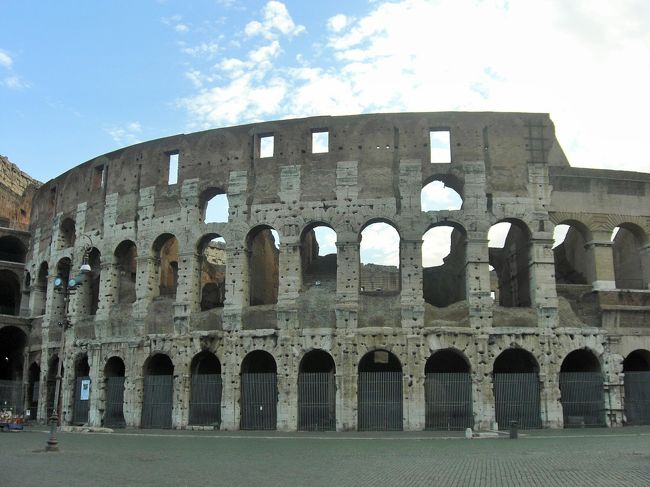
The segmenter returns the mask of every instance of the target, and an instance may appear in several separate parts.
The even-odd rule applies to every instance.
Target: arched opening
[[[229,204],[227,195],[221,188],[207,188],[201,195],[199,199],[201,212],[200,216],[202,223],[227,223],[229,216]]]
[[[7,270],[0,270],[0,314],[17,316],[19,314],[21,297],[20,286],[20,281],[14,272]]]
[[[398,294],[401,288],[400,269],[400,236],[395,227],[385,221],[372,222],[364,227],[360,234],[360,256],[359,291],[364,294],[375,295],[385,295]]]
[[[26,248],[22,241],[13,236],[6,236],[4,237],[0,237],[0,261],[5,261],[19,263],[25,263]]]
[[[510,220],[494,224],[488,232],[489,260],[492,267],[491,278],[491,289],[497,302],[500,306],[509,307],[529,307],[531,303],[530,288],[529,256],[530,232],[523,222],[516,220]]]
[[[272,355],[264,351],[259,350],[248,353],[241,364],[241,407],[240,430],[275,430],[277,426],[277,403],[278,399],[277,380],[277,365]]]
[[[581,349],[573,351],[567,355],[562,363],[559,379],[564,422],[564,427],[606,426],[603,381],[603,376],[599,360],[590,350]]]
[[[210,234],[203,237],[199,244],[198,252],[200,256],[200,284],[201,294],[200,309],[204,311],[215,308],[224,306],[226,289],[225,282],[226,268],[227,264],[226,259],[226,248],[225,240],[219,234]]]
[[[375,350],[365,354],[359,363],[358,370],[358,431],[388,431],[403,430],[402,397],[402,367],[397,357],[392,353],[386,350]]]
[[[24,350],[27,344],[27,338],[24,332],[18,328],[13,326],[7,326],[0,329],[0,406],[11,408],[14,413],[19,414],[23,414],[23,390],[22,386]]]
[[[459,193],[450,186],[446,186],[444,182],[440,180],[432,180],[421,189],[421,211],[461,210],[463,201]]]
[[[145,363],[143,372],[144,378],[144,393],[142,413],[142,428],[172,428],[173,392],[174,366],[169,356],[162,354],[155,354],[147,359]]]
[[[437,307],[445,307],[456,302],[466,299],[466,280],[465,276],[466,260],[466,237],[463,229],[450,226],[436,226],[429,229],[422,237],[423,294],[425,302]]]
[[[554,238],[553,250],[554,256],[556,284],[559,286],[564,285],[586,285],[592,283],[594,275],[593,257],[588,253],[586,248],[588,231],[583,225],[576,222],[566,222],[555,227],[553,236]]]
[[[279,236],[273,228],[268,226],[259,226],[252,229],[247,236],[249,290],[249,302],[250,306],[276,304],[278,298],[279,276]]]
[[[125,375],[125,366],[123,360],[119,357],[113,355],[106,363],[104,368],[105,390],[105,405],[103,422],[104,426],[114,428],[124,428],[126,425],[124,414],[124,397]]]
[[[40,386],[40,374],[41,370],[39,365],[34,362],[29,366],[28,387],[27,404],[29,411],[28,418],[34,421],[38,419],[38,409]]]
[[[638,349],[628,354],[623,363],[624,379],[624,391],[625,395],[624,408],[626,420],[626,424],[633,425],[639,425],[650,424],[650,351],[642,349]]]
[[[73,219],[69,218],[65,218],[62,222],[60,226],[59,239],[59,249],[63,249],[73,247],[75,243],[76,232],[75,223]]]
[[[53,316],[60,318],[64,317],[66,313],[66,306],[65,295],[63,287],[66,286],[70,278],[71,262],[67,257],[60,260],[57,264],[56,276],[61,279],[62,284],[59,288],[55,288],[53,295],[53,301],[52,306]]]
[[[33,306],[32,313],[36,316],[44,315],[46,302],[48,278],[48,266],[47,262],[42,262],[39,268],[35,285],[32,290],[33,296]]]
[[[459,351],[451,349],[446,349],[435,352],[427,361],[425,367],[425,429],[430,430],[463,430],[467,428],[473,428],[474,424],[472,397],[472,384],[469,364]]]
[[[516,421],[521,429],[541,428],[539,368],[537,362],[531,353],[519,348],[509,348],[501,353],[494,362],[493,373],[496,421],[501,429],[508,428],[512,421]]]
[[[334,431],[336,427],[336,400],[335,365],[332,356],[323,350],[312,350],[304,355],[300,363],[298,379],[298,429],[302,431]]]
[[[302,232],[300,246],[303,289],[307,289],[313,286],[329,289],[336,291],[337,262],[336,233],[331,227],[317,223],[309,226]]]
[[[76,359],[75,364],[75,382],[73,412],[72,419],[72,423],[82,425],[88,422],[90,398],[90,386],[91,386],[89,374],[90,370],[87,354],[83,354]]]
[[[59,364],[59,357],[55,354],[50,359],[48,365],[46,399],[46,410],[48,419],[53,415],[54,409],[54,400],[56,392],[56,381]],[[61,413],[61,393],[62,386],[60,385],[59,391],[59,396],[57,399],[57,417],[61,418],[60,411]],[[63,366],[61,366],[61,378],[63,378],[65,370]]]
[[[158,258],[155,271],[158,275],[159,289],[159,295],[162,297],[168,297],[175,300],[178,281],[178,240],[171,234],[163,234],[156,239],[153,246],[154,256]]]
[[[115,250],[114,255],[116,268],[117,278],[116,282],[117,286],[116,294],[118,303],[133,303],[136,299],[137,252],[137,247],[135,243],[129,240],[125,240],[120,243]]]
[[[219,429],[221,422],[221,400],[222,390],[221,365],[218,359],[213,353],[207,351],[203,351],[194,356],[190,366],[191,378],[191,393],[189,417],[189,423],[192,425],[209,425]]]
[[[614,229],[612,236],[613,246],[612,250],[613,254],[616,289],[648,289],[648,276],[647,267],[650,263],[643,258],[641,254],[641,250],[647,241],[647,237],[641,228],[636,225],[624,223]]]

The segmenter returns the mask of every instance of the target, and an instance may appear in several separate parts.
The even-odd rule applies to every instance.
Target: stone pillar
[[[133,315],[136,320],[143,321],[146,315],[148,307],[152,299],[159,294],[159,275],[160,259],[149,256],[137,257],[136,294],[136,301],[133,307]]]
[[[604,393],[605,407],[607,411],[606,420],[608,427],[624,426],[624,403],[623,399],[624,393],[624,386],[623,357],[617,353],[606,352],[603,356],[603,365]],[[608,337],[609,345],[613,344],[618,344],[619,337]]]
[[[298,394],[297,387],[297,377],[293,374],[284,374],[279,371],[277,375],[278,393],[277,416],[277,429],[280,431],[297,431],[297,398]]]
[[[359,290],[360,248],[357,234],[340,232],[337,236],[337,256],[338,268],[337,270],[336,323],[337,328],[357,328],[357,321]]]
[[[475,356],[478,357],[478,361],[472,371],[472,381],[473,389],[472,393],[475,424],[475,430],[487,430],[492,428],[493,424],[496,420],[493,383],[492,366],[492,360],[489,356],[489,335],[476,335],[476,341]]]
[[[400,239],[400,259],[401,291],[400,298],[402,327],[407,329],[416,328],[420,328],[424,326],[423,270],[422,269],[422,241],[421,236],[415,235],[410,235]]]
[[[223,379],[222,386],[221,411],[221,429],[231,431],[239,429],[240,421],[240,410],[239,403],[240,399],[241,377],[238,365],[229,359],[223,363],[222,375]],[[231,347],[234,344],[230,343]]]
[[[190,373],[181,373],[174,376],[174,398],[172,416],[172,427],[176,429],[183,429],[188,427],[189,423],[189,412],[191,396],[191,377]]]
[[[299,237],[293,236],[289,236],[284,238],[280,245],[279,260],[279,280],[277,314],[277,320],[278,326],[282,329],[295,329],[299,328],[299,322],[297,306],[297,301],[302,284],[301,258]]]
[[[249,300],[248,252],[242,239],[242,244],[234,245],[226,241],[226,259],[227,264],[226,268],[225,287],[226,287],[223,317],[223,330],[236,330],[241,329],[242,325],[241,320],[242,308],[248,306]]]
[[[650,289],[650,244],[645,244],[640,248],[639,253],[641,262],[641,266],[643,282],[643,289]]]
[[[142,412],[144,397],[144,379],[140,371],[135,377],[127,373],[125,380],[124,401],[124,415],[127,426],[132,426],[137,428],[141,427]]]
[[[89,415],[88,424],[91,426],[102,426],[103,413],[103,372],[101,368],[100,353],[100,348],[88,349],[89,375],[91,383],[90,387],[89,406]]]
[[[593,273],[590,273],[589,277],[594,291],[604,291],[616,289],[614,268],[613,251],[613,244],[610,238],[611,232],[603,230],[593,231],[592,240],[585,244],[587,249],[588,260],[594,263]]]
[[[49,327],[42,327],[42,333],[43,347],[41,351],[41,356],[39,380],[39,393],[37,411],[37,417],[40,423],[47,423],[47,409],[53,405],[47,405],[47,380],[49,368],[49,361],[51,357],[50,350],[47,345],[49,342]]]
[[[338,369],[336,374],[337,394],[337,406],[336,410],[337,420],[337,431],[353,431],[357,429],[357,412],[358,408],[357,387],[357,374],[355,369],[347,370],[347,367],[339,372]]]
[[[101,269],[99,289],[99,299],[98,308],[96,314],[96,320],[101,321],[108,320],[110,310],[118,303],[119,279],[117,266],[113,262],[105,261],[101,265]],[[99,330],[95,331],[99,337]]]
[[[492,327],[492,316],[493,301],[490,294],[490,279],[488,245],[488,240],[486,239],[487,231],[483,232],[474,231],[467,233],[465,278],[466,280],[466,297],[468,304],[470,326],[476,331]]]
[[[539,232],[533,234],[530,244],[529,254],[530,264],[530,283],[531,305],[536,309],[539,327],[553,328],[558,326],[558,302],[556,290],[554,257],[552,249],[553,242],[552,233]],[[551,226],[549,221],[546,226]]]
[[[179,260],[178,280],[174,305],[174,333],[180,335],[189,333],[189,317],[191,312],[199,310],[200,280],[200,273],[199,256],[193,251],[178,254]]]

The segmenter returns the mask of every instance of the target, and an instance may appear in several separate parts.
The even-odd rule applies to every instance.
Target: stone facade
[[[139,144],[95,158],[44,184],[35,195],[32,207],[29,300],[32,324],[24,367],[25,383],[33,390],[34,378],[26,379],[31,364],[39,365],[41,385],[50,380],[62,334],[58,325],[66,304],[53,285],[54,277],[74,275],[90,239],[93,249],[88,255],[93,270],[70,299],[71,328],[65,331],[63,406],[65,422],[74,422],[76,378],[89,377],[91,385],[87,423],[106,425],[108,376],[124,376],[123,413],[126,426],[144,426],[145,388],[149,375],[172,376],[173,397],[168,427],[192,427],[192,384],[203,357],[210,356],[221,378],[220,429],[244,427],[243,374],[250,372],[276,372],[277,401],[273,427],[283,430],[301,429],[298,377],[315,351],[324,351],[335,381],[335,429],[352,430],[360,427],[360,370],[400,371],[401,417],[397,429],[418,430],[428,427],[428,372],[469,372],[473,426],[490,429],[499,415],[493,377],[500,373],[532,373],[539,395],[538,426],[562,427],[565,421],[560,386],[560,372],[596,370],[602,373],[603,421],[612,426],[626,423],[623,388],[625,359],[650,354],[650,266],[647,237],[650,227],[650,174],[571,168],[546,114],[500,113],[405,113],[313,118],[261,123],[175,136]],[[360,265],[360,232],[374,222],[387,222],[399,232],[399,267]],[[422,238],[427,229],[452,226],[452,249],[443,266],[423,269]],[[462,209],[421,211],[421,190],[435,179],[454,189],[462,197]],[[206,203],[215,195],[227,195],[228,222],[204,223]],[[430,132],[448,132],[451,162],[431,162]],[[324,225],[336,231],[336,255],[319,256],[313,228]],[[511,225],[503,248],[488,248],[488,230],[501,221]],[[564,243],[553,250],[553,229],[560,224],[571,225]],[[50,400],[47,387],[39,387],[38,418],[44,418]],[[328,151],[312,151],[312,135],[327,132]],[[169,185],[170,160],[178,156],[178,180]],[[224,238],[223,255],[214,256],[216,237]],[[452,364],[451,356],[460,357],[467,368]],[[270,155],[262,146],[272,140]]]

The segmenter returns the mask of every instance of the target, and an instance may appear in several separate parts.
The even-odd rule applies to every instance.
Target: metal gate
[[[142,428],[171,428],[172,422],[173,392],[173,376],[169,375],[150,375],[144,377],[144,400],[142,414]]]
[[[222,380],[220,374],[193,374],[191,380],[191,394],[189,420],[190,425],[211,425],[219,428],[221,423],[221,408]]]
[[[360,372],[358,380],[358,431],[399,431],[403,429],[402,399],[402,372]]]
[[[298,429],[304,431],[334,431],[336,428],[336,395],[335,374],[326,372],[324,373],[300,373],[298,376]]]
[[[601,372],[561,372],[559,376],[559,382],[563,412],[564,426],[569,427],[598,426],[606,426],[603,383],[603,377]]]
[[[427,373],[425,379],[425,429],[430,430],[463,430],[467,428],[473,428],[474,424],[471,375],[467,373]]]
[[[632,425],[650,424],[650,371],[641,371],[639,372],[625,372],[624,377],[625,404],[626,423]]]
[[[75,381],[75,386],[73,410],[72,423],[77,424],[84,424],[88,422],[89,412],[89,395],[90,379],[87,375],[82,377],[77,377]]]
[[[123,412],[124,390],[125,377],[118,377],[108,377],[106,381],[106,391],[105,389],[106,399],[104,417],[104,426],[115,428],[123,428],[126,424]]]
[[[23,414],[23,393],[22,382],[18,381],[0,380],[0,409],[9,408],[16,414]]]
[[[240,429],[245,430],[275,430],[277,422],[277,403],[278,399],[277,384],[277,373],[243,373],[241,376],[241,416]]]
[[[537,373],[494,373],[494,387],[496,420],[502,430],[508,428],[511,421],[517,421],[520,428],[528,429],[541,428],[540,405],[540,385]]]

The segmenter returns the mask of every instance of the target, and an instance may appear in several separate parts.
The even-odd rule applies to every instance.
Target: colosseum
[[[65,424],[116,427],[215,429],[348,430],[503,429],[516,420],[522,429],[650,424],[650,174],[571,167],[555,136],[554,125],[547,114],[446,112],[328,116],[268,122],[184,134],[141,143],[94,158],[40,186],[33,196],[29,234],[0,238],[3,283],[0,324],[3,399],[40,422],[53,411],[57,368],[62,365],[61,421]],[[393,261],[365,259],[364,245],[382,246]]]

